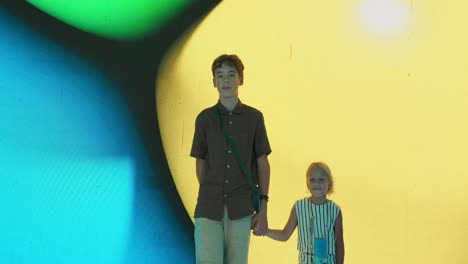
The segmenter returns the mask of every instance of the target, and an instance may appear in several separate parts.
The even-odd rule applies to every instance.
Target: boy
[[[213,83],[219,94],[219,100],[215,106],[219,112],[223,123],[236,145],[242,160],[250,171],[251,175],[258,175],[252,180],[259,185],[261,197],[260,210],[254,214],[251,198],[252,191],[227,141],[212,107],[205,109],[197,116],[194,137],[190,156],[196,158],[196,175],[200,185],[195,213],[195,238],[197,263],[212,263],[243,264],[248,262],[248,250],[250,239],[250,231],[253,227],[255,235],[265,235],[268,229],[267,214],[267,207],[270,172],[269,162],[267,157],[271,152],[262,113],[254,108],[240,102],[238,95],[238,89],[243,83],[243,74],[244,66],[238,56],[224,54],[215,59],[212,65]]]

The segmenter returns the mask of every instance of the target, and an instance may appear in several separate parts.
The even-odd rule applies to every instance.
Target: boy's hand
[[[252,220],[252,224],[253,234],[256,236],[265,236],[268,230],[268,223],[266,214],[266,210],[260,210],[259,212],[255,214]]]

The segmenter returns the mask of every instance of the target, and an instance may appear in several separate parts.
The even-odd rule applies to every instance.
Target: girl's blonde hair
[[[320,170],[320,172],[328,178],[329,186],[327,193],[328,194],[333,193],[334,189],[334,183],[332,174],[330,168],[323,162],[314,162],[312,163],[311,163],[307,170],[306,175],[306,182],[308,187],[309,185],[309,179],[311,175],[313,170],[316,169]]]

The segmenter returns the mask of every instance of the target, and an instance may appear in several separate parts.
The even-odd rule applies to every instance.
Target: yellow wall
[[[212,13],[187,33],[168,54],[157,81],[157,109],[165,150],[174,179],[189,214],[193,215],[198,187],[195,174],[195,160],[189,157],[196,115],[204,108],[214,105],[218,95],[212,84],[210,68],[213,59],[223,53],[237,53],[245,63],[245,83],[239,90],[242,101],[263,111],[273,152],[269,157],[272,169],[269,211],[270,227],[283,228],[294,201],[308,195],[305,183],[305,170],[311,161],[321,160],[329,163],[336,180],[335,194],[329,197],[341,205],[344,218],[346,263],[452,263],[461,264],[468,263],[466,248],[468,233],[468,177],[465,166],[468,160],[468,19],[468,2],[464,0],[411,0],[401,1],[381,0],[375,9],[376,1],[321,1],[299,0],[280,1],[262,0],[224,0]],[[250,263],[296,263],[296,232],[289,242],[283,243],[256,237],[251,240]]]

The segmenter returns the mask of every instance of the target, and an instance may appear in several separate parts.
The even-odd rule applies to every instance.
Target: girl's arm
[[[295,207],[295,205],[294,205],[291,211],[288,221],[283,229],[284,230],[276,230],[268,229],[266,236],[272,239],[280,241],[287,241],[290,237],[296,228],[298,223]]]
[[[335,248],[336,260],[336,264],[343,264],[344,262],[344,257],[345,251],[344,247],[343,230],[343,223],[341,210],[340,210],[337,216],[334,229],[335,237],[335,244],[336,242]]]

